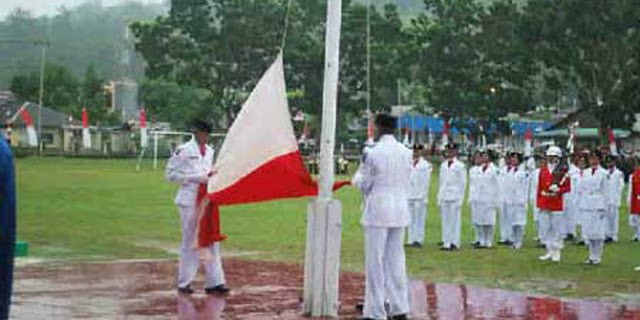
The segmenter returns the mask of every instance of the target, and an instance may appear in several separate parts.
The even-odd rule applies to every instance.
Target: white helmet
[[[547,149],[546,154],[546,156],[550,156],[561,157],[562,155],[562,151],[559,147],[555,146],[551,146]]]

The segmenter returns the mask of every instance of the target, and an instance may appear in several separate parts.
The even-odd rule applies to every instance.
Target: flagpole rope
[[[282,35],[282,39],[280,49],[281,52],[285,51],[284,50],[285,43],[286,41],[287,31],[289,23],[291,9],[292,1],[294,0],[287,0],[287,4],[286,9],[284,23],[284,27]]]

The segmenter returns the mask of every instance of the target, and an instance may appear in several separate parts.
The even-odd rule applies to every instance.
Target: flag
[[[411,144],[409,140],[409,129],[407,126],[404,130],[404,132],[403,145],[408,146],[406,147],[411,147]]]
[[[614,133],[612,129],[610,128],[608,128],[608,136],[610,153],[611,155],[616,156],[618,155],[617,147]]]
[[[91,137],[90,133],[88,115],[85,107],[82,110],[82,131],[83,147],[89,149],[87,148],[91,148]]]
[[[529,157],[533,156],[533,148],[532,144],[533,136],[532,128],[531,127],[527,127],[524,137],[525,144],[524,149],[524,155],[525,157]]]
[[[369,111],[368,116],[367,136],[366,145],[370,145],[369,146],[374,144],[374,130],[373,117]]]
[[[276,199],[309,196],[315,196],[318,192],[318,186],[306,169],[294,133],[286,95],[282,54],[280,54],[262,77],[248,98],[228,131],[213,169],[216,174],[211,177],[208,183],[208,193],[210,200],[218,205],[225,205],[260,202]],[[347,184],[346,182],[336,183],[336,187]]]
[[[146,112],[144,108],[143,107],[140,111],[140,128],[141,146],[142,148],[146,148],[148,143],[147,126],[147,121]]]
[[[34,125],[34,121],[31,115],[28,111],[25,103],[20,109],[20,115],[25,125],[28,139],[28,142],[29,146],[36,147],[38,146],[38,142],[37,135]]]
[[[442,150],[444,150],[449,143],[449,124],[447,120],[444,120],[444,123],[442,135]]]

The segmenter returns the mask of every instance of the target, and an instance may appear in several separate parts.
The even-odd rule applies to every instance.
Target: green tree
[[[79,91],[79,82],[70,70],[62,66],[50,63],[45,66],[44,81],[44,89],[43,104],[56,110],[67,113],[72,113],[77,110]],[[12,79],[10,89],[16,96],[19,100],[35,102],[39,102],[40,72],[32,72],[28,74],[16,76]]]

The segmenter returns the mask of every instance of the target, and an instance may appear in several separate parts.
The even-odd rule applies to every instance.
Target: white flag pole
[[[318,198],[312,201],[308,208],[308,217],[304,283],[304,310],[306,314],[315,317],[336,317],[338,312],[338,288],[341,236],[341,206],[340,202],[332,198],[335,165],[334,160],[336,120],[339,68],[339,52],[341,17],[341,0],[328,0],[327,19],[325,41],[325,62],[320,162],[319,193]]]

